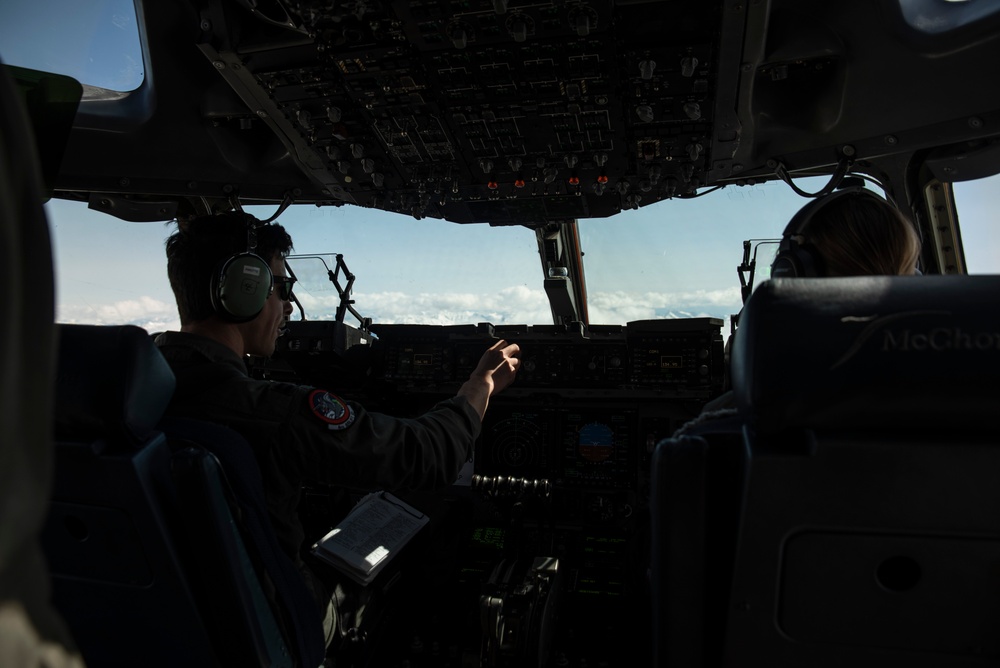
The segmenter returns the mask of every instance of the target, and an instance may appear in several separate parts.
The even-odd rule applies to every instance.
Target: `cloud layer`
[[[57,308],[56,318],[59,323],[79,324],[114,325],[130,324],[139,326],[152,333],[170,329],[174,330],[179,329],[180,323],[175,304],[164,302],[148,296],[142,296],[138,298],[119,301],[108,304],[60,304]]]
[[[515,285],[488,294],[460,293],[434,294],[430,293],[406,294],[402,292],[356,293],[354,306],[362,316],[373,318],[374,322],[388,324],[421,324],[444,325],[489,322],[496,324],[538,324],[551,323],[551,312],[544,291]],[[629,321],[660,318],[711,317],[725,318],[739,310],[741,303],[739,288],[721,290],[669,293],[651,292],[636,294],[621,292],[599,292],[589,294],[589,321],[596,324],[623,324]],[[331,296],[318,298],[302,295],[302,302],[309,318],[332,317],[338,303],[337,298]]]
[[[405,294],[401,292],[355,293],[354,306],[362,316],[372,318],[374,323],[448,325],[487,322],[495,324],[545,324],[551,322],[551,313],[544,291],[523,286],[512,286],[486,294],[466,292]],[[662,318],[716,317],[725,319],[740,308],[740,292],[736,287],[723,290],[670,293],[652,292],[633,294],[622,292],[599,292],[590,294],[589,313],[591,323],[598,324],[623,324],[631,321]],[[109,325],[134,324],[153,332],[180,328],[175,304],[144,296],[108,304],[60,305],[57,315],[58,322]],[[328,319],[333,317],[340,300],[331,295],[318,297],[302,294],[301,300],[308,319]]]

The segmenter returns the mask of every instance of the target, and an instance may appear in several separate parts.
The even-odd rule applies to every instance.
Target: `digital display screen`
[[[667,338],[663,340],[648,339],[644,341],[637,341],[632,357],[631,365],[633,381],[642,384],[681,384],[690,382],[695,352],[689,341]]]
[[[660,370],[675,370],[683,368],[684,361],[682,356],[660,356]]]
[[[487,413],[475,458],[476,473],[489,476],[502,475],[528,479],[547,479],[556,484],[584,487],[591,485],[607,488],[628,488],[633,484],[632,473],[635,449],[631,442],[635,432],[635,415],[627,411],[607,411],[600,404],[584,408],[579,407],[534,411],[509,411],[499,410]]]
[[[664,354],[660,348],[648,349],[642,354],[638,356],[637,361],[641,361],[641,366],[651,372],[683,370],[685,361],[683,354]]]
[[[529,478],[546,477],[546,451],[550,429],[556,414],[547,412],[517,411],[505,412],[497,410],[488,413],[482,432],[483,452],[476,455],[476,471],[490,476],[498,474]]]
[[[562,482],[616,486],[625,486],[629,484],[630,431],[630,417],[622,413],[603,413],[599,411],[571,411],[566,413],[563,427]]]
[[[578,440],[578,453],[581,458],[590,462],[600,462],[605,461],[613,455],[615,446],[613,430],[607,424],[599,422],[590,422],[580,427],[577,432]]]
[[[398,363],[398,369],[401,375],[428,375],[433,374],[439,364],[440,352],[436,345],[430,344],[410,345],[402,347],[399,352]]]
[[[478,547],[486,547],[501,550],[505,545],[505,529],[498,527],[476,527],[473,531],[471,537],[472,544]]]

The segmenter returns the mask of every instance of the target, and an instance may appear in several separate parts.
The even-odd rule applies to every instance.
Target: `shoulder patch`
[[[327,424],[328,428],[332,430],[342,430],[350,426],[354,421],[355,415],[348,404],[341,398],[324,390],[316,390],[311,392],[308,397],[309,408],[316,417]]]

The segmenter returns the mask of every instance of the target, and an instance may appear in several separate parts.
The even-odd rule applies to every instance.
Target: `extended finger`
[[[516,357],[520,353],[520,349],[519,345],[515,343],[510,343],[512,344],[507,345],[502,349],[505,354],[511,357]]]

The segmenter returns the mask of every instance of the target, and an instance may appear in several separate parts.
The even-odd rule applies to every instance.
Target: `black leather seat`
[[[266,516],[258,471],[247,443],[233,431],[217,425],[185,420],[160,421],[174,391],[174,375],[144,329],[130,326],[112,327],[62,325],[56,390],[56,463],[53,500],[43,539],[53,578],[56,604],[73,631],[88,665],[201,666],[319,666],[324,650],[317,608],[290,560],[278,548]]]
[[[656,665],[731,666],[987,666],[1000,661],[1000,569],[1000,487],[995,480],[1000,467],[1000,423],[995,416],[1000,397],[1000,315],[995,306],[1000,276],[926,276],[774,280],[760,286],[746,305],[732,352],[732,373],[738,416],[703,425],[698,432],[659,443],[654,456],[652,512]]]
[[[55,137],[64,137],[69,125],[58,126],[58,113],[32,118],[26,111],[25,97],[31,97],[34,113],[53,96],[62,96],[71,118],[81,92],[80,85],[66,77],[55,77],[0,64],[0,273],[5,293],[4,317],[0,323],[0,549],[0,665],[19,665],[28,657],[44,651],[46,664],[55,668],[80,665],[70,635],[50,602],[50,584],[39,539],[51,488],[52,448],[52,403],[55,348],[54,287],[49,229],[42,203],[46,186],[43,174],[55,171],[62,151]],[[49,147],[46,161],[40,160],[31,121],[35,120]]]

